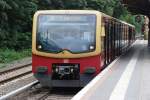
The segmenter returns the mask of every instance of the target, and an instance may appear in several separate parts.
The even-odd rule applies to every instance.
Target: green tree
[[[35,3],[31,0],[25,0],[20,2],[20,0],[12,0],[14,1],[6,0],[0,0],[0,20],[1,18],[0,22],[1,26],[0,27],[0,47],[9,48],[13,48],[17,50],[19,49],[26,48],[30,47],[32,45],[26,45],[22,46],[20,43],[20,46],[17,46],[19,41],[18,40],[22,35],[23,34],[27,32],[31,32],[32,18],[33,14],[36,10],[37,8]],[[23,40],[21,41],[28,42],[28,38],[27,40]],[[31,38],[30,36],[29,38]]]
[[[140,31],[140,27],[141,23],[138,23],[134,22],[134,16],[124,7],[122,5],[120,1],[121,0],[21,0],[23,1],[17,0],[0,0],[0,47],[6,48],[10,48],[14,49],[19,50],[26,48],[30,48],[31,46],[31,38],[32,22],[32,18],[34,13],[38,10],[42,10],[63,9],[81,9],[98,10],[109,15],[128,22],[137,26],[139,29]]]

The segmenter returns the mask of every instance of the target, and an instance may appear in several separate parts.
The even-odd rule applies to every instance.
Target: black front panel
[[[79,64],[75,64],[61,63],[56,63],[58,64],[54,63],[56,64],[52,64],[52,80],[79,80],[79,75],[80,69]]]

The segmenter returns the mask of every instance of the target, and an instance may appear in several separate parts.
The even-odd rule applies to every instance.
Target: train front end
[[[99,12],[95,11],[90,11],[70,10],[49,10],[45,11],[39,11],[35,13],[33,21],[32,47],[32,70],[34,75],[39,81],[43,86],[54,87],[82,87],[86,85],[89,81],[99,73],[101,69],[100,38],[100,23],[101,21]]]

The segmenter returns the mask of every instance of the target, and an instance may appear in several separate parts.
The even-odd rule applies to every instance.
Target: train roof
[[[108,15],[102,12],[99,13],[102,13],[103,16],[106,17],[116,20],[124,24],[128,25],[132,27],[136,27],[135,26],[131,24],[121,20]]]

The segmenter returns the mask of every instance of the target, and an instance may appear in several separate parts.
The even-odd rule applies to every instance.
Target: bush
[[[11,61],[20,59],[26,57],[31,56],[31,49],[26,49],[22,51],[17,52],[17,51],[9,49],[0,49],[0,63],[6,63],[11,62]]]

